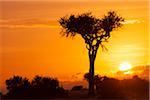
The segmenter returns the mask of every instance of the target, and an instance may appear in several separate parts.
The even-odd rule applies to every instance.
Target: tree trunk
[[[95,61],[93,54],[92,55],[89,53],[90,69],[89,69],[89,95],[90,97],[94,97],[95,93],[94,93],[94,61]],[[90,52],[90,51],[89,51]]]

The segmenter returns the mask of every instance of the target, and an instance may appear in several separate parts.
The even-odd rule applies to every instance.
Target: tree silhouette
[[[110,37],[110,32],[117,28],[122,26],[122,22],[125,20],[123,18],[116,14],[117,13],[113,11],[109,11],[106,16],[105,14],[102,19],[99,19],[91,15],[91,13],[84,13],[80,15],[71,15],[68,17],[62,17],[59,21],[60,25],[62,26],[62,30],[63,36],[69,37],[67,36],[73,37],[77,35],[77,34],[81,35],[83,39],[84,39],[86,44],[86,48],[88,49],[89,60],[90,64],[89,72],[90,76],[89,81],[89,94],[90,96],[94,96],[94,64],[97,52],[98,49],[101,44],[102,48],[104,47],[102,43],[107,41]]]
[[[6,81],[6,86],[8,87],[6,87],[9,92],[7,94],[8,96],[13,97],[23,97],[27,96],[29,91],[28,91],[30,87],[30,83],[27,78],[24,78],[20,76],[13,76],[13,77],[7,80]]]
[[[30,94],[33,96],[31,97],[38,98],[42,98],[46,99],[50,98],[63,97],[67,96],[67,92],[64,88],[59,85],[59,81],[56,79],[50,77],[46,77],[38,76],[39,75],[35,76],[31,82],[31,89],[30,93],[31,92]]]

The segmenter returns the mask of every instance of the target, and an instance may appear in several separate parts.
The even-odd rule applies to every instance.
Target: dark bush
[[[77,86],[75,86],[70,90],[74,91],[78,91],[83,89],[83,86],[81,85]]]
[[[50,98],[63,97],[67,96],[67,92],[68,93],[64,88],[59,86],[59,81],[56,79],[48,77],[35,76],[31,82],[29,82],[27,78],[23,78],[19,76],[15,76],[11,78],[7,80],[6,79],[6,84],[8,92],[4,97],[4,98],[11,99],[23,99],[27,98],[32,99],[46,99]]]

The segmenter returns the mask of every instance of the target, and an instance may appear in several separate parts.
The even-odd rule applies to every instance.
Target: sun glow
[[[126,71],[130,69],[131,69],[131,64],[127,62],[123,62],[125,63],[120,64],[119,69],[121,71]]]

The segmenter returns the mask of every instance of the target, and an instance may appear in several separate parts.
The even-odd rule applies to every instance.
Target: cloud
[[[119,71],[115,73],[116,77],[122,78],[127,77],[125,78],[131,77],[135,75],[138,75],[140,77],[148,80],[149,78],[149,71],[150,65],[145,65],[141,66],[136,66],[129,70],[125,71]]]
[[[57,22],[57,21],[50,20],[46,19],[3,19],[1,20],[0,21],[0,28],[59,28],[60,27]]]
[[[133,19],[131,20],[124,20],[126,21],[122,23],[124,24],[138,24],[143,22],[145,22],[137,19]]]
[[[0,25],[1,28],[59,28],[59,26],[49,25],[40,24],[36,24],[34,25]]]
[[[148,79],[149,77],[149,71],[150,65],[146,65],[144,66],[137,66],[132,68],[131,71],[135,72],[133,73],[136,74],[144,78]]]
[[[24,19],[0,19],[0,28],[60,28],[60,27],[57,21],[46,19],[31,18],[28,18]],[[142,22],[144,22],[136,19],[131,19],[133,20],[124,20],[126,21],[122,23],[124,24],[137,24]]]

